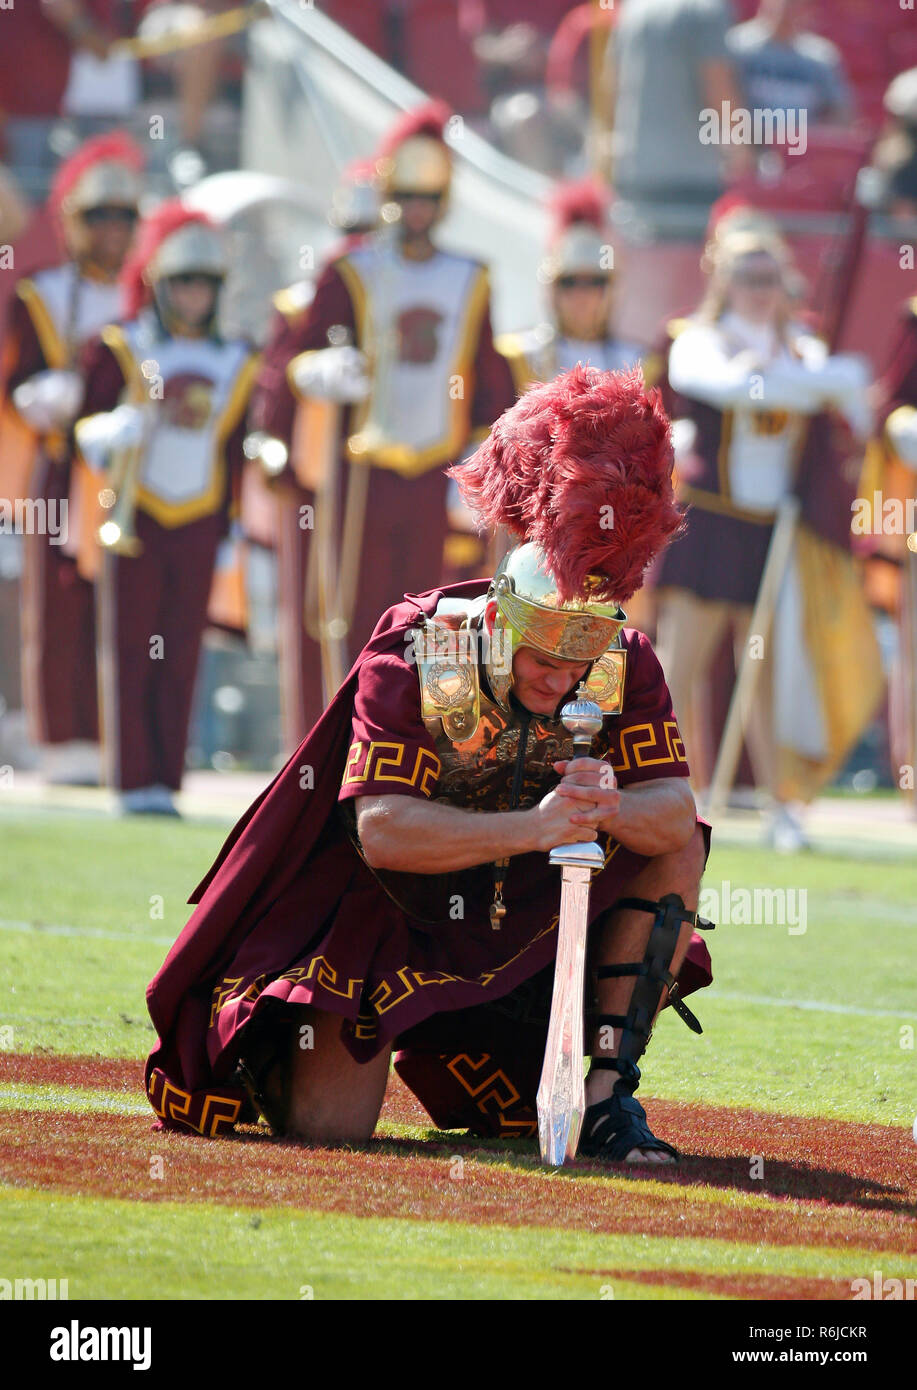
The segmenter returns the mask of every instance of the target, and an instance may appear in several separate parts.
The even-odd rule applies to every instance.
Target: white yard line
[[[15,920],[0,919],[0,930],[24,932],[39,935],[43,934],[70,937],[81,937],[170,946],[174,944],[176,937],[123,932],[61,924],[49,924]]]
[[[901,1019],[917,1019],[917,1013],[907,1010],[876,1010],[853,1005],[837,1004],[814,1000],[789,999],[724,991],[715,988],[711,988],[703,992],[702,999],[714,999],[733,1002],[784,1008],[788,1008],[853,1016]]]

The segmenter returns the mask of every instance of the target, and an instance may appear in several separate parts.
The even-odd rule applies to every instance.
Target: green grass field
[[[0,808],[0,1131],[16,1138],[0,1150],[0,1253],[3,1269],[44,1269],[70,1279],[71,1297],[106,1298],[602,1298],[633,1298],[842,1297],[850,1281],[877,1268],[902,1276],[917,1274],[914,1174],[895,1179],[917,1106],[917,862],[804,855],[775,859],[761,851],[715,846],[704,885],[734,917],[744,889],[792,889],[793,921],[722,923],[710,939],[716,984],[692,1000],[706,1031],[696,1038],[669,1011],[661,1018],[645,1062],[641,1098],[656,1097],[700,1126],[696,1148],[673,1136],[692,1160],[677,1179],[588,1166],[562,1175],[541,1171],[531,1146],[489,1144],[480,1150],[459,1135],[441,1135],[418,1115],[387,1117],[371,1152],[293,1150],[252,1137],[250,1144],[154,1135],[142,1091],[128,1082],[30,1079],[11,1065],[69,1057],[143,1060],[153,1040],[143,992],[189,912],[184,901],[215,855],[228,827],[219,823],[110,820],[100,815]],[[817,1121],[833,1125],[851,1147],[831,1171],[805,1151]],[[165,1155],[171,1182],[156,1184],[141,1170],[155,1153]],[[768,1181],[746,1181],[753,1155],[762,1155]],[[266,1176],[265,1156],[284,1157],[284,1173]],[[722,1110],[734,1111],[744,1137],[733,1135]],[[207,1167],[237,1165],[224,1182]],[[425,1186],[423,1201],[410,1196],[414,1181]]]

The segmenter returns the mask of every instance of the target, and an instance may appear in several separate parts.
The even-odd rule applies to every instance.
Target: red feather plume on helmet
[[[131,254],[125,264],[121,276],[121,281],[124,313],[127,318],[133,318],[153,298],[151,289],[143,277],[144,271],[160,246],[167,238],[187,224],[198,223],[214,228],[214,222],[203,213],[189,209],[180,198],[172,198],[158,205],[140,224]]]
[[[387,131],[380,144],[377,154],[377,158],[389,157],[408,139],[419,136],[425,136],[444,142],[443,129],[453,113],[448,104],[441,99],[433,98],[406,113]]]
[[[603,230],[606,224],[608,201],[607,191],[593,179],[583,179],[574,182],[570,181],[557,184],[548,201],[548,208],[554,222],[555,235],[558,235],[571,226],[581,223],[592,225],[598,230]]]
[[[49,201],[54,209],[59,211],[64,201],[88,170],[99,163],[115,162],[124,165],[138,173],[142,172],[145,166],[145,158],[142,150],[125,131],[111,131],[88,140],[57,168],[50,190]]]
[[[550,382],[530,389],[494,425],[489,437],[467,462],[449,470],[482,529],[504,526],[520,540],[539,545],[562,599],[627,600],[641,585],[646,567],[669,540],[683,528],[683,518],[676,505],[672,480],[673,456],[669,425],[658,390],[647,391],[639,368],[626,372],[605,372],[580,364]]]

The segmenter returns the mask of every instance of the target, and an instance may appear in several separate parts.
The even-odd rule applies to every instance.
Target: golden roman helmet
[[[559,597],[556,580],[547,567],[544,554],[537,544],[526,542],[514,547],[503,557],[492,582],[488,596],[496,601],[497,611],[485,661],[489,684],[498,703],[506,709],[513,681],[511,660],[520,646],[528,646],[553,657],[574,662],[595,662],[614,644],[627,617],[616,601],[581,599],[563,600]],[[597,577],[594,582],[597,587],[602,581]]]

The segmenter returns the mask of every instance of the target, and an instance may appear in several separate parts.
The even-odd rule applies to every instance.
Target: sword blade
[[[582,864],[565,864],[563,868],[557,951],[549,1028],[544,1062],[537,1095],[538,1130],[542,1161],[558,1167],[576,1155],[585,1107],[583,1068],[583,1000],[585,959],[591,868]]]

